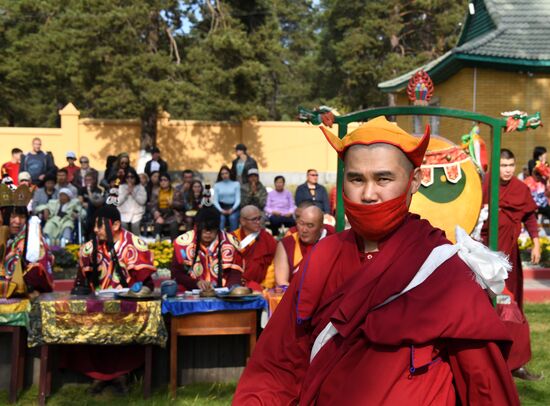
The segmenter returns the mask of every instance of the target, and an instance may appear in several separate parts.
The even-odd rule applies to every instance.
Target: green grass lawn
[[[213,406],[230,405],[235,384],[194,384],[179,388],[176,400],[171,400],[167,389],[157,389],[149,400],[142,400],[141,384],[138,382],[132,385],[129,397],[119,397],[109,392],[96,397],[89,396],[86,391],[89,385],[81,384],[67,384],[55,392],[48,400],[48,405],[55,406],[70,406],[74,405],[83,406],[106,405],[113,406],[144,405],[179,405],[183,406],[192,405],[204,405]],[[545,374],[545,380],[538,382],[528,382],[516,380],[521,400],[523,405],[550,405],[550,399],[550,337],[550,303],[546,304],[526,304],[526,312],[531,328],[533,358],[528,368],[534,372]],[[33,386],[25,391],[21,396],[17,405],[35,405],[37,398],[37,387]],[[0,391],[0,404],[7,404],[7,391]]]
[[[545,377],[542,381],[536,382],[529,382],[516,380],[516,384],[521,397],[522,405],[550,405],[550,303],[545,304],[526,304],[525,309],[530,326],[531,334],[532,359],[529,365],[529,370],[538,373],[543,373]]]

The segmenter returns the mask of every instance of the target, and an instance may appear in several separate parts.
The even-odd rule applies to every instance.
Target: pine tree
[[[439,56],[455,45],[460,29],[460,22],[464,17],[466,0],[371,0],[367,2],[359,0],[324,0],[322,4],[322,41],[319,62],[321,69],[321,77],[317,91],[322,99],[345,110],[356,110],[383,103],[383,96],[377,89],[377,83],[403,73]]]

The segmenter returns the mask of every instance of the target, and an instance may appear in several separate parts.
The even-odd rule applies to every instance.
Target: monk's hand
[[[541,253],[540,244],[537,240],[537,242],[533,244],[533,247],[531,251],[531,263],[534,264],[538,264],[540,261]]]
[[[198,288],[203,291],[205,291],[212,290],[212,286],[210,282],[208,281],[203,280],[199,280],[197,283]]]

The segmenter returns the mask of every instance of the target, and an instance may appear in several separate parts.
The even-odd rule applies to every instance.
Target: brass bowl
[[[229,296],[244,296],[252,294],[252,289],[242,286],[237,286],[239,287],[235,287],[230,291]]]

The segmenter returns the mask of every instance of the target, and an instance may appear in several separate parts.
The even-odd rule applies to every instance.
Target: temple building
[[[472,0],[460,37],[455,47],[440,57],[401,76],[379,83],[379,88],[389,96],[390,104],[409,105],[406,89],[411,76],[421,69],[429,74],[435,86],[434,96],[430,101],[430,105],[472,111],[499,118],[501,112],[520,110],[532,114],[540,111],[543,123],[550,118],[550,2],[537,0]],[[501,146],[514,150],[518,160],[518,170],[530,158],[535,145],[550,147],[549,126],[533,130],[504,134]],[[429,121],[434,132],[457,143],[462,135],[469,132],[473,123],[461,120],[433,117],[421,119],[417,117],[404,116],[398,118],[399,124],[409,130],[418,133],[422,131],[422,124]],[[481,136],[490,144],[490,133],[487,127],[481,126]]]

